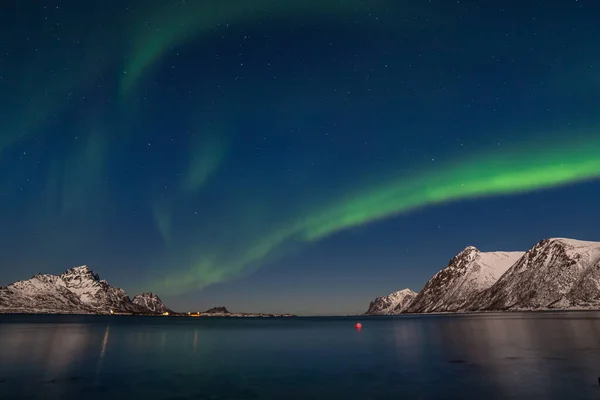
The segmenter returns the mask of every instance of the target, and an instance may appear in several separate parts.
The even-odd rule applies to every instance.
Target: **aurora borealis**
[[[406,287],[417,290],[458,251],[469,244],[485,250],[520,250],[545,237],[564,236],[597,241],[600,218],[600,58],[598,50],[600,8],[592,1],[552,3],[510,1],[478,6],[474,2],[410,1],[307,0],[302,2],[222,0],[135,1],[103,2],[8,3],[0,15],[5,32],[0,67],[1,134],[0,139],[0,191],[1,286],[41,271],[53,273],[84,263],[129,292],[151,289],[176,309],[201,308],[222,304],[239,311],[318,313],[360,311],[367,299]]]

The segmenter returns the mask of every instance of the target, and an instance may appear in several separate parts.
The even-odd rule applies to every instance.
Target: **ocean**
[[[377,317],[216,318],[107,316],[0,315],[0,399],[311,399],[567,399],[600,399],[600,312],[543,312],[539,313],[514,313]],[[362,323],[362,330],[353,328],[356,322]]]

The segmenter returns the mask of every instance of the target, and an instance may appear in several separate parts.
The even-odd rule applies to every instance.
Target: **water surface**
[[[557,312],[422,316],[254,319],[100,316],[0,316],[0,399],[50,399],[54,398],[117,399],[414,399],[436,398],[493,399],[499,398],[600,399],[600,312]],[[363,329],[359,332],[352,327],[357,320],[363,323]]]

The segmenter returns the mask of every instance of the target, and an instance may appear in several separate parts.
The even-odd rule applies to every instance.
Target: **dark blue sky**
[[[467,244],[485,250],[523,250],[552,235],[599,241],[600,167],[600,57],[598,51],[600,8],[594,1],[539,2],[412,1],[304,0],[139,1],[105,2],[100,1],[6,2],[2,5],[0,51],[0,285],[27,278],[35,272],[55,273],[85,263],[131,295],[140,290],[156,291],[171,308],[197,310],[220,304],[237,311],[291,312],[307,314],[363,312],[371,298],[407,287],[417,290]]]

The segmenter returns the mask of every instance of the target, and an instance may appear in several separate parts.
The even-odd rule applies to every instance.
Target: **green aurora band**
[[[524,144],[518,148],[508,149],[502,153],[482,154],[465,160],[461,159],[409,179],[391,182],[370,190],[365,194],[356,194],[338,204],[333,205],[323,213],[300,223],[298,227],[302,239],[309,241],[320,239],[338,231],[368,223],[430,205],[465,199],[499,195],[517,194],[600,178],[600,141],[593,142],[589,139],[581,139],[566,143],[559,143],[543,148],[538,148],[540,144]]]
[[[542,148],[536,143],[515,146],[502,152],[486,153],[448,163],[410,177],[395,179],[371,187],[367,190],[357,191],[341,199],[337,199],[318,211],[298,218],[296,222],[272,231],[248,248],[242,256],[232,262],[220,263],[216,257],[202,257],[187,271],[170,277],[162,282],[168,291],[179,293],[200,288],[248,273],[258,268],[260,264],[292,242],[314,242],[341,231],[399,215],[427,206],[474,198],[525,193],[600,178],[600,140],[592,140],[589,133],[567,143],[553,143]]]
[[[204,140],[191,143],[189,157],[179,190],[174,197],[158,201],[151,211],[169,252],[185,253],[188,269],[176,271],[148,288],[166,287],[167,292],[178,293],[201,288],[248,273],[297,244],[316,242],[336,233],[407,213],[423,207],[475,198],[524,193],[600,178],[600,143],[598,129],[576,135],[566,131],[561,138],[575,138],[562,142],[544,140],[491,152],[483,152],[425,168],[411,175],[400,175],[378,182],[365,182],[343,196],[330,198],[296,214],[296,218],[280,222],[244,244],[242,254],[226,254],[226,250],[203,254],[199,248],[177,248],[173,228],[179,203],[193,200],[194,193],[202,189],[224,163],[230,150],[229,129],[227,125]],[[126,16],[110,29],[91,30],[81,38],[82,48],[67,46],[56,51],[47,38],[41,53],[27,57],[27,68],[7,72],[14,95],[5,101],[10,110],[0,138],[0,153],[31,136],[35,132],[45,136],[51,135],[41,128],[46,122],[70,108],[88,89],[96,86],[100,76],[114,70],[118,75],[120,94],[132,94],[137,84],[163,56],[189,41],[212,35],[228,27],[256,24],[264,20],[298,20],[328,18],[343,23],[372,11],[380,11],[397,2],[383,0],[367,7],[358,0],[316,0],[294,1],[272,0],[200,0],[176,7],[170,2],[157,1],[147,7],[147,18],[130,19]],[[110,150],[123,139],[117,134],[110,135],[111,126],[102,127],[100,114],[80,136],[84,138],[70,157],[54,160],[49,169],[45,200],[61,217],[89,215],[91,200],[105,195],[105,188],[95,183],[103,181]],[[123,36],[132,39],[120,55],[115,55],[114,43]],[[55,73],[48,73],[46,63],[49,57],[54,61]],[[126,102],[121,105],[128,115],[134,115],[131,104]],[[598,86],[599,78],[594,74],[586,88]],[[75,63],[67,54],[78,54]],[[204,127],[194,121],[192,128]],[[121,135],[131,135],[126,128]],[[255,225],[262,226],[258,217]]]

